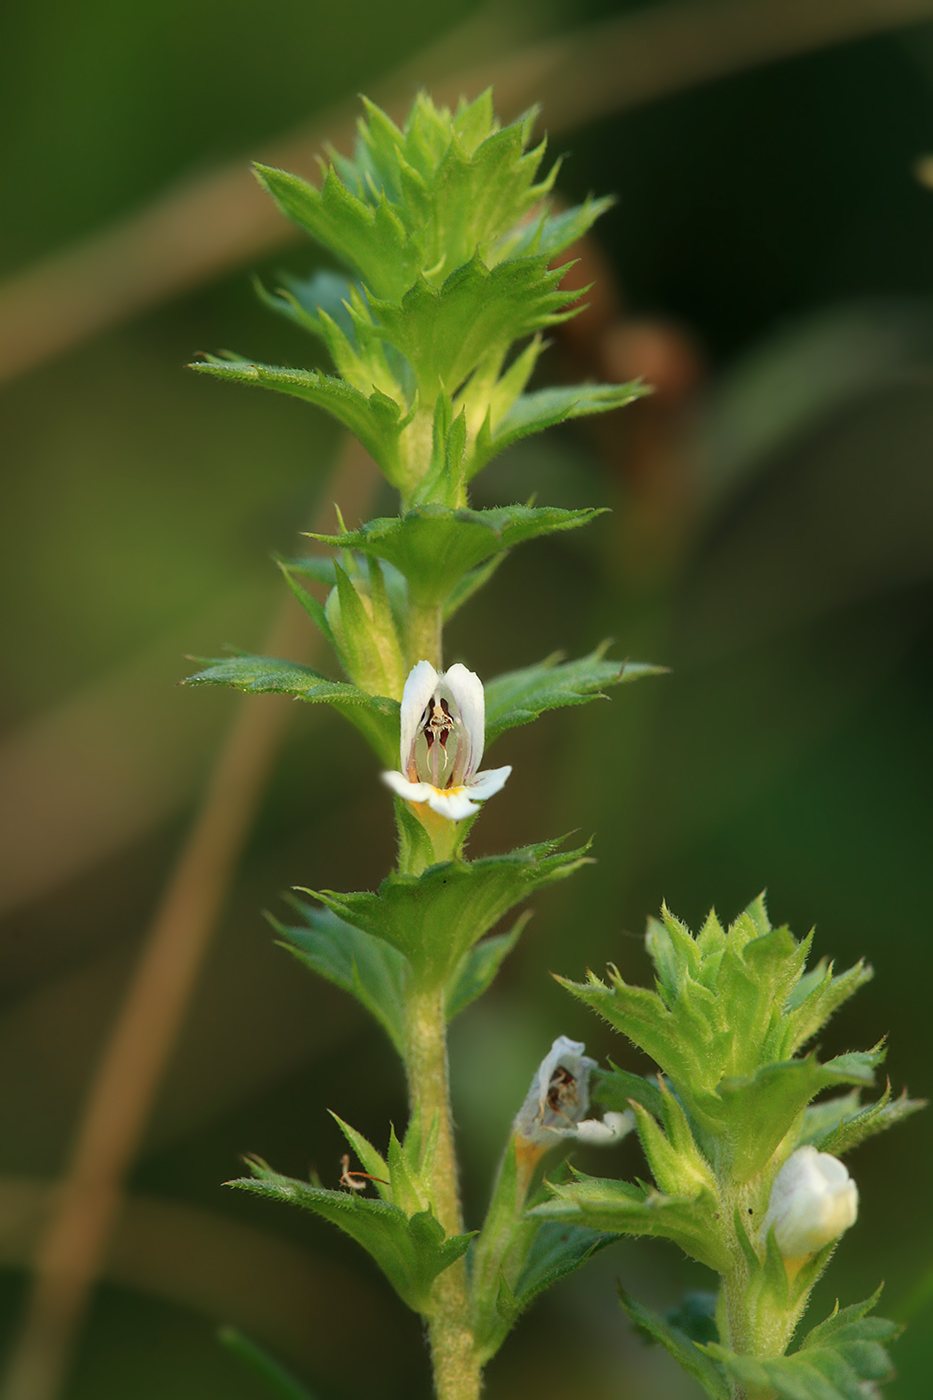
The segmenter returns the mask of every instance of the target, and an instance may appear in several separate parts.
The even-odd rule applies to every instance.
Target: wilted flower
[[[631,1114],[609,1112],[601,1120],[583,1118],[589,1107],[589,1077],[597,1062],[585,1055],[585,1045],[560,1035],[553,1043],[550,1051],[537,1069],[527,1096],[513,1123],[513,1133],[525,1143],[545,1151],[561,1139],[574,1138],[586,1143],[607,1145],[620,1139],[632,1127]]]
[[[794,1151],[781,1168],[774,1181],[763,1226],[765,1234],[773,1226],[778,1247],[785,1259],[801,1259],[814,1253],[839,1236],[856,1221],[859,1193],[844,1164],[830,1154],[818,1152],[811,1144]]]
[[[435,813],[456,822],[478,810],[476,803],[500,791],[511,771],[509,766],[477,773],[485,742],[485,704],[483,686],[477,675],[458,663],[439,675],[429,662],[422,660],[413,668],[405,683],[401,703],[400,771],[384,772],[383,779],[399,796],[414,803],[426,803]]]

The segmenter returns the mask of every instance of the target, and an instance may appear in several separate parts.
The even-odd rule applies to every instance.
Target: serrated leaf
[[[895,1101],[890,1102],[890,1082],[888,1081],[883,1095],[874,1103],[859,1108],[857,1094],[853,1106],[835,1123],[822,1132],[817,1131],[807,1138],[820,1151],[840,1156],[851,1150],[870,1137],[882,1132],[927,1106],[927,1100],[908,1099],[905,1089]]]
[[[510,910],[536,890],[569,875],[587,861],[586,847],[564,853],[556,849],[559,843],[551,841],[471,862],[455,860],[431,866],[420,875],[390,874],[375,893],[309,892],[345,921],[391,944],[406,956],[423,986],[442,986],[447,982],[468,950]]]
[[[785,1019],[786,1029],[782,1044],[782,1055],[790,1055],[815,1035],[838,1007],[873,977],[873,969],[862,960],[842,974],[834,976],[832,966],[822,963],[808,977],[813,977],[813,983],[802,998],[792,998]],[[800,986],[807,980],[802,977]]]
[[[509,729],[532,722],[547,710],[585,703],[597,698],[605,698],[605,688],[666,672],[666,668],[643,663],[604,660],[607,642],[586,656],[575,661],[562,662],[558,653],[535,665],[497,677],[486,686],[486,737],[488,745]]]
[[[513,949],[532,915],[529,911],[521,915],[509,932],[483,938],[468,951],[454,970],[447,987],[446,1000],[446,1014],[449,1022],[482,994],[492,982],[505,958]]]
[[[404,1208],[404,1202],[395,1197],[390,1176],[389,1165],[375,1147],[359,1132],[330,1110],[331,1116],[341,1129],[353,1153],[355,1153],[362,1165],[362,1170],[371,1177],[374,1188],[381,1199]]]
[[[405,470],[399,451],[399,438],[409,419],[399,403],[377,389],[368,395],[341,379],[315,371],[268,365],[235,356],[192,364],[191,368],[221,379],[275,390],[308,402],[324,410],[354,433],[379,466],[389,481],[401,489],[407,486]]]
[[[302,607],[334,650],[338,651],[337,642],[323,606],[318,599],[299,584],[294,576],[300,570],[285,561],[278,560],[279,567],[291,592]],[[327,561],[331,566],[331,586],[335,586],[336,579],[334,574],[333,561]],[[312,574],[309,570],[306,575],[317,579],[317,573]]]
[[[762,1066],[752,1078],[723,1080],[718,1087],[722,1108],[717,1110],[730,1145],[730,1168],[737,1181],[744,1182],[760,1171],[803,1110],[822,1089],[848,1083],[864,1084],[872,1082],[873,1057],[845,1056],[821,1065],[814,1053],[804,1058]]]
[[[405,1054],[405,991],[411,975],[410,966],[404,956],[389,944],[341,920],[329,910],[317,909],[296,901],[296,907],[304,921],[304,926],[286,926],[270,916],[270,920],[284,946],[305,965],[357,999],[383,1027],[400,1055]]]
[[[693,1377],[714,1400],[730,1400],[730,1388],[722,1370],[701,1347],[677,1327],[646,1308],[629,1295],[621,1286],[617,1285],[619,1301],[637,1329],[649,1339],[663,1346],[685,1371]]]
[[[283,693],[311,703],[328,703],[364,733],[387,768],[393,767],[398,755],[399,703],[387,697],[369,695],[352,684],[330,680],[309,667],[283,659],[240,654],[222,658],[195,658],[208,663],[207,668],[181,681],[186,685],[225,685],[250,693]]]
[[[515,506],[483,510],[455,509],[433,504],[414,507],[400,517],[376,519],[353,531],[335,535],[314,534],[313,538],[332,547],[355,550],[390,563],[407,578],[413,600],[427,607],[445,602],[469,570],[525,541],[586,524],[601,511]]]
[[[720,1273],[727,1273],[730,1267],[729,1253],[716,1220],[716,1202],[710,1193],[700,1191],[694,1197],[665,1195],[648,1186],[576,1174],[570,1183],[548,1183],[556,1199],[532,1208],[531,1217],[585,1225],[589,1228],[620,1234],[668,1238],[679,1245],[686,1253]]]
[[[463,1256],[472,1236],[468,1234],[447,1237],[437,1219],[427,1211],[409,1217],[397,1205],[348,1192],[330,1190],[278,1174],[258,1160],[249,1162],[255,1176],[227,1183],[238,1188],[300,1206],[328,1220],[360,1243],[374,1259],[404,1302],[416,1312],[429,1314],[431,1287],[436,1276]]]
[[[537,1231],[523,1267],[514,1286],[513,1293],[519,1311],[526,1309],[534,1299],[552,1285],[578,1268],[594,1254],[616,1241],[618,1237],[615,1233],[590,1229],[584,1226],[570,1225],[555,1221],[545,1221]]]
[[[422,402],[432,403],[441,392],[453,396],[492,349],[504,353],[511,343],[566,318],[565,305],[578,294],[563,292],[558,287],[566,269],[549,270],[545,257],[512,258],[489,269],[478,254],[454,269],[437,289],[422,275],[406,292],[400,304],[374,298],[369,301],[373,320],[377,333],[397,349],[413,368]]]
[[[622,385],[588,384],[540,390],[519,396],[497,423],[478,437],[471,474],[475,475],[490,459],[520,440],[567,421],[620,408],[651,393],[651,388],[637,380]]]
[[[702,1349],[723,1367],[727,1374],[742,1386],[757,1388],[787,1400],[864,1400],[871,1384],[891,1377],[892,1368],[884,1343],[894,1338],[899,1330],[895,1323],[866,1315],[877,1299],[878,1294],[865,1302],[837,1312],[810,1332],[795,1353],[770,1359],[741,1356],[716,1343],[708,1344]]]

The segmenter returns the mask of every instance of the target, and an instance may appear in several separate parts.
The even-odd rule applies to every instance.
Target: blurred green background
[[[640,934],[662,899],[695,927],[711,904],[729,919],[765,886],[772,916],[845,965],[865,954],[877,978],[829,1027],[824,1052],[866,1047],[890,1031],[892,1083],[930,1093],[931,641],[933,637],[933,194],[917,175],[933,143],[933,10],[927,22],[856,35],[678,87],[567,127],[560,194],[617,193],[584,264],[597,278],[589,312],[554,345],[545,376],[643,373],[661,385],[655,400],[509,453],[479,479],[475,502],[612,506],[593,528],[519,550],[452,627],[448,653],[486,675],[614,636],[618,654],[668,664],[673,673],[514,733],[495,753],[516,772],[475,832],[474,851],[498,850],[574,828],[596,833],[597,865],[537,900],[534,920],[494,990],[454,1026],[453,1073],[470,1223],[476,1224],[503,1136],[537,1063],[559,1032],[634,1068],[639,1060],[549,980],[615,961],[632,981],[649,975]],[[343,447],[334,427],[306,405],[195,379],[181,368],[198,352],[224,346],[276,361],[315,364],[316,348],[258,306],[248,277],[320,265],[313,248],[287,245],[101,333],[0,388],[4,484],[0,536],[0,1216],[0,1324],[12,1339],[48,1190],[64,1164],[105,1036],[229,725],[240,707],[278,702],[175,689],[188,653],[260,645],[283,592],[270,552],[294,553]],[[392,861],[391,809],[371,758],[338,718],[295,707],[160,1093],[63,1400],[263,1400],[265,1385],[215,1342],[216,1323],[231,1320],[282,1356],[322,1400],[429,1395],[419,1330],[364,1257],[324,1225],[223,1190],[243,1151],[257,1151],[284,1171],[336,1177],[342,1148],[329,1106],[377,1142],[405,1116],[404,1085],[384,1039],[355,1006],[276,949],[262,915],[289,886],[372,888]],[[0,116],[4,156],[0,272],[8,277],[226,159],[238,158],[381,79],[446,34],[475,63],[612,18],[641,24],[659,5],[494,6],[276,0],[263,7],[213,0],[144,4],[42,0],[0,11]],[[618,1244],[539,1304],[489,1370],[489,1397],[690,1397],[695,1387],[634,1336],[614,1302],[614,1280],[660,1309],[708,1281],[666,1244]],[[862,1148],[851,1162],[863,1206],[813,1304],[814,1316],[887,1284],[883,1309],[914,1324],[896,1348],[898,1400],[928,1397],[933,1366],[933,1222],[928,1204],[933,1121],[929,1114]],[[639,1173],[636,1145],[589,1166]],[[408,85],[435,77],[430,54]]]

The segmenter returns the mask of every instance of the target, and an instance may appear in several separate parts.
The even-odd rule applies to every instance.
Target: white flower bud
[[[763,1227],[764,1234],[773,1226],[778,1247],[785,1259],[801,1259],[811,1255],[839,1236],[856,1221],[859,1193],[844,1164],[828,1153],[821,1153],[810,1144],[796,1150],[786,1161],[775,1178]]]

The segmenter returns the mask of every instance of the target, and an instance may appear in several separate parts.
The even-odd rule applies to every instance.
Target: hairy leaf
[[[566,852],[557,851],[558,842],[547,842],[471,862],[456,860],[433,865],[418,876],[390,874],[375,893],[341,894],[333,891],[309,892],[344,920],[391,944],[407,957],[419,981],[426,986],[442,986],[448,981],[469,949],[507,913],[536,890],[565,877],[587,862],[586,847]]]
[[[872,1393],[872,1384],[890,1377],[892,1368],[884,1343],[893,1339],[899,1330],[896,1324],[885,1319],[866,1316],[877,1300],[876,1293],[872,1299],[834,1313],[810,1332],[796,1351],[790,1355],[773,1358],[742,1357],[716,1343],[707,1344],[702,1350],[721,1365],[729,1377],[740,1385],[776,1395],[783,1400],[863,1400]]]
[[[427,1210],[408,1216],[398,1206],[347,1191],[330,1190],[278,1174],[258,1159],[251,1159],[249,1164],[254,1175],[227,1183],[238,1188],[300,1206],[325,1218],[356,1240],[369,1252],[404,1302],[416,1312],[429,1313],[431,1285],[438,1274],[450,1266],[466,1252],[471,1236],[467,1234],[448,1237],[435,1217]]]
[[[509,729],[532,722],[547,710],[586,703],[597,698],[606,698],[604,692],[608,687],[664,673],[666,668],[643,663],[604,660],[608,643],[604,643],[587,656],[571,662],[562,662],[558,653],[535,665],[494,678],[486,687],[486,736],[488,744]]]
[[[568,510],[557,508],[535,508],[520,505],[486,510],[452,509],[437,504],[414,507],[401,517],[374,519],[356,530],[335,535],[312,535],[316,540],[337,548],[356,550],[391,563],[407,578],[413,599],[428,606],[446,601],[468,571],[521,542],[586,524],[601,512],[597,510]]]
[[[713,1400],[729,1400],[730,1388],[722,1370],[707,1353],[680,1329],[643,1306],[617,1285],[620,1303],[637,1328],[647,1339],[663,1346],[686,1372],[696,1380]]]
[[[194,658],[208,663],[206,668],[185,679],[183,685],[225,685],[250,693],[283,693],[308,702],[327,702],[363,732],[387,768],[394,765],[398,754],[399,702],[387,697],[369,695],[352,684],[329,680],[309,667],[283,659],[240,654],[222,658]]]
[[[410,976],[410,968],[406,958],[389,944],[347,923],[328,910],[296,902],[296,907],[304,922],[304,926],[286,926],[270,916],[270,920],[284,946],[305,965],[357,999],[383,1027],[400,1055],[404,1054],[405,1029],[404,1025],[405,989]]]

